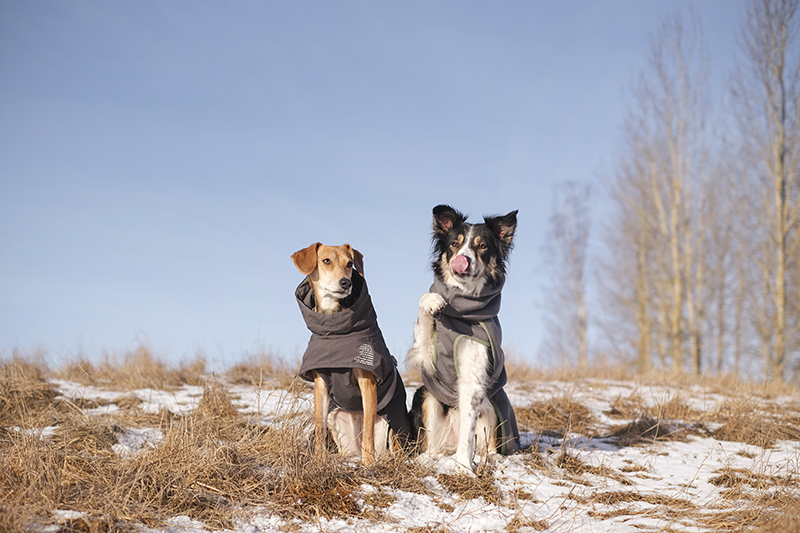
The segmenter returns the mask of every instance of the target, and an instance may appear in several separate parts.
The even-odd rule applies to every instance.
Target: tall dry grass
[[[0,365],[0,411],[4,421],[0,434],[0,522],[4,531],[24,531],[55,523],[67,531],[94,532],[133,531],[135,524],[163,528],[171,517],[185,515],[215,529],[234,527],[235,521],[263,508],[291,520],[315,520],[319,517],[358,516],[379,512],[381,502],[373,496],[371,506],[359,502],[361,484],[368,483],[423,492],[427,490],[419,480],[426,474],[423,466],[399,457],[389,457],[368,468],[358,468],[334,454],[321,459],[312,454],[308,439],[312,432],[309,412],[291,410],[270,427],[248,423],[234,405],[226,385],[212,378],[204,377],[202,397],[195,411],[185,416],[165,416],[149,418],[164,435],[160,443],[130,454],[113,450],[128,429],[109,416],[87,416],[83,410],[60,399],[46,381],[47,369],[15,358]],[[174,372],[142,351],[122,361],[118,369],[108,365],[80,370],[83,381],[126,389],[145,385],[167,387],[190,382],[183,371]],[[49,374],[61,377],[76,375],[74,367]],[[54,514],[55,510],[79,512],[67,518]],[[150,373],[166,368],[166,375],[157,379]],[[143,367],[133,371],[137,360]]]
[[[302,385],[297,381],[296,376],[300,366],[299,362],[289,362],[283,359],[279,359],[266,352],[259,352],[250,354],[234,364],[224,372],[225,379],[230,383],[260,387],[269,385],[292,391],[298,390]]]
[[[101,362],[97,365],[86,359],[78,358],[66,364],[52,375],[56,377],[86,385],[95,385],[111,390],[131,390],[145,388],[168,390],[187,384],[200,386],[206,373],[206,359],[201,355],[194,359],[181,362],[177,367],[170,365],[156,357],[151,349],[145,345],[139,345],[131,351],[118,355],[106,354]]]
[[[424,462],[393,455],[366,469],[335,455],[315,457],[308,439],[313,432],[310,412],[296,404],[268,426],[253,423],[235,407],[229,384],[280,386],[292,392],[300,390],[292,366],[258,353],[215,377],[207,375],[203,358],[173,367],[159,360],[147,348],[139,348],[118,358],[107,358],[96,366],[79,360],[53,372],[39,359],[28,360],[18,354],[0,363],[0,530],[27,531],[53,524],[65,532],[133,531],[137,524],[164,528],[172,517],[186,515],[213,529],[230,528],[253,513],[265,510],[287,519],[289,528],[324,517],[354,517],[381,520],[383,510],[395,501],[390,489],[432,494],[423,478],[432,474]],[[769,448],[782,438],[800,441],[800,405],[771,401],[792,391],[749,384],[706,383],[707,388],[726,387],[728,400],[709,413],[690,409],[688,396],[697,381],[678,381],[677,392],[648,406],[635,392],[608,404],[605,414],[620,424],[604,424],[570,392],[516,408],[521,429],[562,437],[572,434],[617,440],[621,446],[635,446],[697,434]],[[681,498],[665,499],[635,491],[631,481],[641,468],[615,469],[589,464],[566,446],[549,458],[539,453],[537,446],[522,452],[522,461],[539,475],[589,487],[597,477],[623,486],[622,490],[603,490],[586,500],[598,520],[638,513],[637,502],[653,505],[659,513],[674,507],[681,517],[690,517],[709,531],[735,531],[750,527],[760,532],[798,531],[800,468],[787,473],[720,470],[712,481],[725,490],[712,513]],[[204,386],[197,408],[188,415],[143,412],[131,391],[146,387],[168,390],[187,384]],[[436,476],[442,487],[463,499],[483,498],[487,502],[506,504],[508,498],[529,499],[535,496],[518,489],[513,496],[502,494],[495,484],[492,462],[485,462],[476,478],[443,474]],[[120,409],[109,415],[87,415],[85,410],[98,404],[82,398],[62,399],[48,381],[52,376],[121,392],[114,402]],[[566,372],[551,375],[516,363],[509,375],[515,384],[558,379],[575,391],[601,380],[618,380],[624,375],[617,372],[571,376]],[[135,428],[152,428],[162,437],[133,453],[120,453],[119,446]],[[517,514],[510,518],[507,531],[548,529],[547,523]],[[661,384],[663,377],[637,377],[639,384],[648,378]],[[363,484],[378,488],[365,494]],[[55,511],[77,511],[71,516]]]
[[[57,395],[50,385],[45,382],[47,370],[42,361],[27,361],[16,353],[11,359],[0,365],[0,426],[7,427],[11,426],[32,427],[41,420],[44,415],[50,411]]]

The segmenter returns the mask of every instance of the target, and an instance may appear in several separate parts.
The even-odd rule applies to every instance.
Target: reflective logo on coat
[[[363,365],[372,367],[374,363],[374,353],[371,344],[363,344],[359,346],[358,351],[359,352],[358,356],[354,358],[354,362]]]

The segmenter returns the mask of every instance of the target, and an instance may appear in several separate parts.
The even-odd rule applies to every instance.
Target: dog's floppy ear
[[[490,216],[484,217],[485,224],[498,240],[505,251],[510,251],[517,222],[516,216],[519,210],[515,210],[504,216]]]
[[[357,250],[353,248],[348,244],[342,245],[353,252],[353,261],[355,268],[359,273],[363,275],[364,273],[363,259],[363,255]]]
[[[437,205],[433,210],[433,228],[434,236],[439,237],[445,235],[455,226],[463,224],[466,220],[466,217],[461,213],[448,205]]]
[[[311,274],[317,268],[317,253],[318,249],[322,244],[318,242],[306,248],[295,252],[291,257],[294,263],[300,272],[305,275]]]

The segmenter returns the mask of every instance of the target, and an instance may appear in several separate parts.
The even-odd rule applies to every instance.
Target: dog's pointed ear
[[[363,259],[363,255],[357,250],[353,248],[348,244],[344,244],[343,246],[348,249],[352,251],[353,255],[353,261],[355,268],[359,273],[363,275],[364,273]]]
[[[461,225],[466,221],[466,217],[461,213],[448,205],[437,205],[433,210],[433,228],[434,236],[438,237],[445,235],[455,226]]]
[[[311,274],[317,268],[317,253],[318,249],[322,244],[318,242],[307,247],[294,253],[291,257],[294,263],[300,272],[305,275]]]
[[[496,237],[505,251],[510,251],[517,222],[516,216],[519,210],[515,210],[504,216],[488,216],[483,218],[486,226]]]

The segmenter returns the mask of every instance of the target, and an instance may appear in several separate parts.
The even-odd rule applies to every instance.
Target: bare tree
[[[576,362],[581,367],[588,366],[588,320],[586,292],[586,268],[590,226],[590,207],[591,190],[589,186],[568,181],[556,190],[552,214],[550,218],[548,236],[543,249],[550,281],[546,320],[548,330],[543,349],[562,361]]]
[[[797,334],[788,328],[797,322],[797,305],[790,305],[787,288],[790,283],[793,260],[791,253],[791,237],[797,226],[800,207],[798,200],[798,129],[800,122],[798,115],[800,60],[796,50],[798,6],[798,0],[752,0],[748,7],[740,38],[741,53],[732,84],[732,94],[742,142],[741,154],[748,159],[746,167],[752,169],[751,177],[760,186],[758,224],[761,254],[755,258],[761,273],[760,315],[755,316],[757,329],[762,340],[762,354],[767,375],[776,380],[783,380],[788,353],[798,348],[792,346]]]
[[[659,290],[664,284],[657,284],[661,273],[652,267],[661,263],[656,247],[657,237],[657,222],[652,215],[655,211],[649,177],[655,163],[651,156],[649,130],[639,108],[632,106],[622,130],[623,142],[618,161],[608,184],[612,208],[608,216],[603,216],[602,237],[606,252],[598,260],[598,286],[604,314],[601,322],[607,339],[614,348],[641,371],[650,371],[656,358],[663,368],[666,364],[666,325],[667,308],[661,304],[666,296]]]
[[[728,308],[733,308],[734,295],[733,286],[734,262],[736,222],[738,218],[732,216],[736,208],[735,182],[728,173],[719,168],[714,171],[716,187],[709,188],[703,211],[705,217],[709,220],[707,236],[708,278],[707,285],[713,309],[714,319],[709,327],[713,334],[715,355],[713,367],[717,375],[722,374],[727,350],[729,331],[733,329],[729,324],[732,319],[728,312]]]
[[[612,192],[619,235],[627,235],[635,251],[624,259],[635,262],[635,267],[620,267],[635,273],[635,304],[629,307],[639,334],[637,362],[641,368],[648,368],[644,360],[654,348],[662,367],[670,363],[674,371],[683,372],[689,353],[693,372],[700,372],[704,314],[705,266],[705,230],[702,205],[705,197],[701,187],[703,178],[706,99],[705,78],[707,70],[700,29],[696,19],[691,18],[688,26],[677,16],[664,21],[653,39],[647,68],[641,72],[634,86],[623,131],[623,156],[613,179]]]

